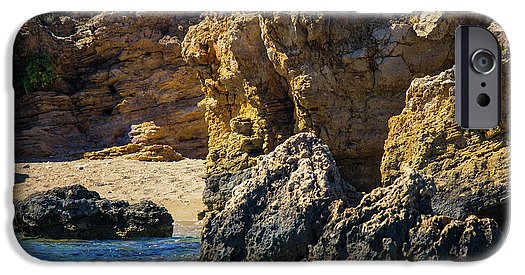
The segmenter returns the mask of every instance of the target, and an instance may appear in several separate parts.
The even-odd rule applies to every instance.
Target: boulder
[[[148,200],[142,201],[136,204],[130,204],[124,201],[114,201],[101,198],[97,192],[91,191],[80,185],[74,185],[65,187],[58,187],[47,191],[34,194],[16,204],[14,224],[16,229],[26,236],[50,238],[55,239],[125,239],[143,237],[171,237],[173,230],[173,219],[166,209]]]
[[[309,246],[315,244],[318,237],[322,234],[323,226],[329,216],[331,203],[336,200],[342,204],[354,204],[358,196],[353,187],[341,179],[339,172],[332,155],[322,140],[310,133],[301,133],[291,137],[269,154],[261,158],[258,163],[240,184],[233,188],[232,197],[226,203],[224,210],[211,212],[205,220],[202,234],[200,259],[207,261],[238,261],[242,260],[255,261],[273,260],[278,261],[292,261],[304,259],[308,254]]]

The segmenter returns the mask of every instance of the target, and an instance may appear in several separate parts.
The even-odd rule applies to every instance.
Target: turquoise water
[[[19,238],[20,245],[31,255],[42,260],[55,261],[192,261],[197,260],[199,253],[199,239],[194,237],[171,237],[169,238],[146,238],[131,240],[57,240],[41,239]]]

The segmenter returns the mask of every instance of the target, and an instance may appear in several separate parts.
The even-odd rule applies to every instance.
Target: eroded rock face
[[[84,158],[89,159],[109,159],[118,157],[122,157],[126,159],[144,161],[178,161],[184,158],[182,156],[179,152],[174,151],[172,147],[168,145],[146,145],[142,143],[137,144],[129,144],[121,146],[113,147],[94,152],[89,152],[84,154]]]
[[[454,104],[454,69],[449,69],[437,75],[414,79],[406,93],[406,105],[401,114],[393,117],[389,121],[389,135],[385,142],[385,151],[381,165],[382,182],[386,185],[391,184],[405,169],[412,168],[434,176],[438,192],[433,199],[433,208],[436,213],[459,219],[464,219],[471,215],[494,218],[500,227],[504,229],[508,210],[509,186],[509,164],[510,160],[509,143],[509,79],[508,75],[510,59],[508,41],[500,26],[494,22],[488,22],[487,29],[493,33],[500,44],[502,57],[502,119],[498,128],[487,130],[462,130],[455,121]],[[441,24],[436,16],[428,15],[426,21],[432,25]]]
[[[261,30],[257,14],[239,14],[235,16],[210,15],[198,25],[190,28],[183,43],[183,52],[188,63],[199,71],[205,97],[201,104],[206,110],[206,117],[209,133],[209,153],[207,157],[207,169],[209,173],[234,172],[255,165],[257,156],[268,153],[292,134],[294,121],[294,107],[289,95],[289,89],[286,79],[279,75],[267,55],[267,50],[261,38]]]
[[[207,155],[207,126],[204,120],[204,111],[196,105],[203,97],[196,70],[186,64],[181,55],[181,43],[189,27],[199,22],[199,14],[172,15],[156,13],[54,13],[38,16],[28,21],[19,32],[15,45],[15,73],[18,64],[22,64],[32,53],[49,53],[52,57],[60,80],[55,83],[26,92],[18,87],[16,102],[16,149],[17,159],[38,160],[49,158],[81,157],[86,152],[131,143],[134,134],[144,128],[144,123],[153,123],[159,134],[144,145],[168,145],[185,157],[202,158]]]
[[[80,185],[74,185],[66,187],[58,187],[45,192],[37,193],[17,203],[15,210],[15,228],[27,236],[41,237],[59,239],[125,239],[141,237],[171,237],[173,230],[173,219],[166,209],[148,200],[131,205],[124,201],[113,201],[101,198],[97,192],[91,191]]]
[[[343,204],[354,203],[357,196],[353,187],[342,180],[328,147],[318,138],[310,133],[300,133],[290,138],[258,162],[247,179],[234,188],[232,197],[221,212],[213,212],[207,217],[202,234],[200,260],[229,261],[249,260],[253,261],[270,260],[302,260],[308,253],[308,247],[315,243],[322,230],[329,213],[330,202],[338,200]]]
[[[261,158],[256,165],[243,175],[243,179],[233,190],[232,198],[227,200],[223,209],[214,204],[216,210],[208,214],[204,222],[201,244],[201,260],[212,261],[254,261],[273,260],[284,261],[317,260],[470,260],[486,255],[498,241],[501,233],[494,219],[471,216],[463,220],[437,215],[433,211],[432,198],[437,191],[433,178],[412,170],[407,171],[398,177],[392,185],[375,189],[363,196],[341,178],[331,153],[321,139],[310,133],[302,133],[291,137],[269,154]],[[239,175],[226,174],[221,179],[225,181],[233,177],[235,183]]]
[[[389,121],[389,136],[385,143],[385,152],[381,165],[383,184],[389,185],[406,169],[417,169],[423,173],[433,175],[438,191],[433,200],[433,208],[436,213],[459,219],[464,219],[471,215],[494,218],[501,221],[505,218],[501,216],[507,209],[496,209],[505,206],[509,195],[509,146],[506,122],[504,122],[497,128],[489,130],[462,130],[455,121],[454,104],[454,72],[451,68],[438,75],[415,79],[407,91],[406,106],[400,115],[392,117]],[[507,114],[503,114],[506,121]]]
[[[327,142],[344,177],[352,182],[358,189],[368,191],[380,185],[379,167],[383,151],[383,144],[388,132],[387,122],[390,117],[400,113],[404,106],[405,92],[413,78],[438,73],[453,66],[454,32],[457,25],[473,19],[464,15],[460,18],[450,14],[415,14],[405,17],[379,17],[372,19],[355,14],[341,16],[334,14],[273,13],[259,14],[236,13],[232,14],[209,14],[196,26],[190,28],[183,43],[183,54],[188,62],[198,70],[205,94],[202,106],[206,108],[206,119],[209,126],[209,153],[207,159],[208,173],[233,172],[255,165],[257,156],[268,153],[293,133],[311,131]]]
[[[403,18],[381,18],[363,23],[360,17],[344,17],[322,14],[256,14],[208,15],[200,24],[190,30],[183,44],[183,53],[187,61],[199,70],[206,97],[203,102],[210,131],[208,163],[209,183],[203,197],[213,212],[205,223],[202,252],[203,260],[285,260],[348,259],[469,260],[487,255],[499,238],[504,225],[508,192],[508,144],[506,123],[491,131],[461,131],[454,120],[454,103],[453,44],[453,32],[458,25],[474,22],[488,28],[503,42],[504,74],[507,70],[508,48],[500,28],[493,23],[474,18],[458,18],[440,13],[422,13]],[[358,204],[344,203],[346,195],[354,202],[362,195],[353,192],[325,203],[320,228],[293,223],[279,215],[294,207],[273,197],[258,197],[253,193],[268,189],[268,177],[254,181],[256,171],[261,168],[258,155],[267,160],[273,153],[267,153],[289,134],[304,131],[311,132],[323,139],[332,151],[342,175],[359,190],[368,192]],[[278,98],[294,107],[293,128],[273,123],[267,123],[274,113],[265,111],[264,99]],[[294,226],[298,230],[305,228],[314,233],[301,242],[285,243]],[[274,205],[277,218],[267,215],[268,225],[256,219],[252,209],[267,209],[267,205]],[[284,77],[288,98],[276,92],[283,87],[266,87],[260,83],[280,82]],[[260,53],[257,59],[247,59],[246,54]],[[246,191],[229,196],[228,189]],[[505,93],[503,120],[507,120]],[[252,171],[246,177],[240,171]],[[268,137],[280,137],[270,142]],[[274,65],[269,66],[265,57]],[[277,189],[274,193],[287,192]]]

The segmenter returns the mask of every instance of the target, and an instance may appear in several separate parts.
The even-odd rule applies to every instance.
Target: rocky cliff
[[[385,153],[381,163],[382,181],[384,185],[389,185],[406,169],[417,169],[423,173],[431,175],[435,178],[438,191],[433,202],[434,211],[455,218],[464,218],[472,214],[493,217],[501,221],[505,218],[500,216],[507,211],[506,207],[509,196],[509,143],[507,133],[508,127],[506,123],[507,112],[504,116],[505,121],[498,128],[487,130],[462,130],[455,121],[454,104],[454,70],[447,70],[438,75],[415,79],[406,93],[406,106],[400,114],[389,119],[389,135],[385,142]]]
[[[461,20],[453,15],[418,13],[408,17],[379,18],[360,25],[360,16],[341,17],[328,14],[275,13],[271,14],[211,14],[189,31],[183,44],[183,53],[188,61],[198,69],[206,96],[203,103],[210,132],[207,168],[210,175],[203,197],[210,210],[202,233],[201,260],[297,260],[342,259],[472,260],[487,256],[498,242],[506,228],[506,217],[509,193],[509,161],[507,87],[504,80],[503,121],[499,128],[488,130],[465,130],[456,125],[454,114],[453,30],[460,24],[474,23],[491,29],[502,45],[504,76],[508,69],[508,46],[502,31],[495,23],[463,16]],[[342,174],[325,183],[332,188],[344,188],[347,195],[332,197],[323,186],[310,185],[300,197],[308,202],[317,202],[319,194],[323,199],[316,210],[287,202],[295,199],[302,185],[288,188],[296,175],[317,174],[315,165],[301,167],[297,164],[309,158],[309,151],[291,151],[285,148],[310,148],[311,139],[330,148],[326,154],[335,158],[325,166]],[[280,144],[281,139],[298,132],[312,132],[292,136]],[[293,117],[283,115],[289,107],[293,110]],[[291,169],[288,164],[281,155],[290,157]],[[318,183],[327,178],[314,176]],[[249,54],[258,55],[252,59],[245,57]],[[278,98],[280,105],[270,104]]]
[[[81,157],[86,152],[133,143],[133,148],[116,148],[108,153],[95,154],[94,158],[109,157],[128,151],[139,152],[135,159],[147,160],[149,155],[156,156],[160,148],[147,146],[162,145],[164,154],[175,155],[179,153],[186,157],[203,158],[207,153],[207,127],[204,121],[204,111],[196,105],[203,97],[197,72],[183,60],[181,53],[181,43],[189,27],[200,22],[198,14],[175,15],[156,13],[54,13],[41,15],[31,19],[21,29],[16,40],[14,53],[16,102],[16,159],[39,160],[54,158]],[[21,84],[32,83],[39,78],[31,79],[31,65],[43,66],[34,62],[40,56],[51,56],[48,68],[57,74],[53,83],[37,83],[28,89],[23,89]]]
[[[188,62],[198,70],[205,94],[202,106],[206,108],[206,120],[209,126],[209,152],[206,165],[209,173],[234,171],[253,166],[258,155],[267,154],[293,133],[311,131],[327,142],[345,179],[350,179],[358,189],[368,191],[379,185],[381,179],[379,166],[383,152],[383,144],[388,132],[387,122],[389,118],[400,113],[404,106],[405,92],[413,78],[438,73],[453,66],[454,32],[457,25],[474,19],[464,15],[460,16],[422,13],[405,16],[378,16],[374,18],[357,14],[244,13],[240,14],[210,14],[197,25],[190,28],[183,43],[183,54]]]
[[[467,130],[460,128],[455,121],[454,106],[454,69],[447,70],[438,75],[415,79],[406,92],[406,106],[400,114],[389,119],[389,133],[385,143],[385,151],[381,164],[382,183],[388,186],[404,169],[413,168],[435,177],[438,192],[433,200],[434,211],[455,218],[464,218],[472,214],[495,218],[502,225],[507,218],[509,194],[510,157],[509,136],[509,96],[508,75],[510,58],[508,44],[503,32],[496,22],[487,27],[501,43],[503,80],[502,85],[502,119],[499,127],[487,130]]]

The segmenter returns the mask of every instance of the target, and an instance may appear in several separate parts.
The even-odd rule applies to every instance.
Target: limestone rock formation
[[[206,97],[202,102],[210,133],[207,166],[209,176],[203,197],[211,212],[203,232],[202,260],[391,259],[439,259],[466,260],[485,255],[497,241],[504,227],[508,190],[508,126],[504,123],[497,129],[480,131],[460,130],[454,120],[454,76],[452,71],[454,31],[459,24],[474,23],[488,28],[504,43],[504,36],[498,25],[478,17],[438,13],[417,13],[401,18],[380,17],[363,25],[360,15],[340,17],[332,14],[272,13],[211,14],[189,30],[182,46],[185,59],[198,70]],[[261,167],[260,154],[266,161],[283,140],[297,132],[312,132],[327,143],[344,178],[360,191],[369,192],[357,206],[343,202],[345,195],[329,202],[329,214],[323,214],[322,229],[310,229],[317,236],[301,243],[293,242],[294,250],[287,258],[281,251],[287,251],[281,236],[289,236],[289,221],[279,218],[279,225],[286,225],[284,234],[269,242],[270,236],[284,232],[273,217],[266,217],[272,230],[263,229],[250,210],[273,205],[278,213],[287,211],[287,204],[278,200],[259,198],[252,194],[266,188],[267,179],[253,180]],[[504,74],[507,70],[508,46],[503,43]],[[503,120],[507,119],[506,94],[504,94]],[[259,186],[236,194],[257,182]],[[350,192],[353,201],[361,195],[356,192]],[[420,236],[423,231],[430,232],[426,239]],[[285,115],[288,109],[293,110],[293,117]]]
[[[169,137],[170,133],[166,128],[159,127],[152,121],[136,125],[132,125],[129,134],[132,143],[129,144],[107,148],[99,151],[85,153],[83,158],[92,159],[107,159],[121,157],[128,159],[144,161],[177,161],[183,159],[182,155],[174,150],[170,145],[161,145],[165,139]]]
[[[502,215],[507,212],[505,207],[509,194],[509,146],[506,123],[502,123],[498,128],[487,130],[462,130],[455,121],[454,102],[454,72],[451,68],[438,75],[415,79],[407,91],[406,106],[400,115],[392,117],[389,121],[389,135],[385,143],[385,152],[381,165],[383,184],[389,185],[406,169],[416,169],[423,173],[433,175],[437,186],[437,193],[433,200],[433,208],[436,213],[459,219],[464,219],[471,215],[494,218],[501,222],[506,219]]]
[[[88,190],[80,185],[74,185],[65,187],[58,187],[45,192],[37,193],[17,203],[15,210],[15,228],[27,236],[32,236],[59,239],[125,239],[141,237],[170,237],[173,230],[173,219],[166,209],[150,201],[143,201],[131,205],[124,201],[113,201],[101,198],[97,192]]]
[[[315,243],[322,230],[329,213],[329,208],[332,201],[339,201],[343,204],[352,202],[348,199],[350,194],[356,195],[352,186],[343,181],[340,177],[338,169],[328,148],[321,140],[310,133],[301,133],[290,138],[258,162],[247,179],[234,188],[232,197],[221,212],[213,212],[208,216],[202,234],[200,260],[226,261],[253,260],[302,260],[308,253],[308,246]]]
[[[294,108],[289,96],[287,81],[276,72],[266,53],[267,49],[261,39],[261,32],[257,14],[240,14],[236,16],[209,15],[199,25],[191,27],[183,43],[183,53],[188,63],[199,71],[205,98],[200,104],[205,108],[210,140],[208,145],[207,167],[209,173],[237,171],[255,165],[257,156],[268,153],[292,134],[293,126]]]
[[[200,260],[294,260],[347,259],[470,260],[485,256],[500,239],[505,227],[509,188],[508,94],[503,93],[502,125],[492,130],[462,130],[454,119],[454,31],[459,24],[476,24],[491,30],[502,44],[504,80],[508,77],[509,51],[500,26],[476,15],[445,13],[415,13],[404,16],[388,15],[372,18],[368,15],[288,12],[266,13],[213,13],[179,15],[131,13],[44,14],[27,22],[21,30],[15,46],[15,66],[24,66],[33,54],[50,54],[55,62],[46,65],[59,74],[52,84],[41,84],[29,90],[16,83],[16,158],[83,157],[97,159],[119,157],[151,161],[172,161],[187,157],[207,157],[207,178],[202,200],[208,208],[204,221]],[[30,198],[17,206],[16,225],[27,235],[38,235],[36,227],[48,237],[93,238],[94,234],[112,238],[126,238],[168,231],[168,218],[160,207],[147,203],[137,205],[103,200],[95,193],[74,186]],[[145,222],[160,223],[158,228],[149,228]],[[503,80],[503,92],[509,88]]]
[[[25,92],[15,80],[16,101],[16,159],[37,160],[52,158],[81,158],[83,153],[131,143],[133,138],[129,134],[149,123],[155,124],[158,134],[145,145],[168,145],[185,157],[202,158],[207,155],[207,126],[204,120],[204,111],[196,105],[204,98],[196,70],[186,64],[181,55],[181,43],[189,27],[200,22],[199,14],[125,13],[55,13],[38,16],[30,20],[21,28],[15,43],[15,79],[23,78],[25,71],[23,64],[30,62],[33,55],[49,54],[53,61],[51,65],[61,79],[49,85],[41,85]]]
[[[387,122],[390,117],[400,113],[404,106],[405,92],[413,78],[436,74],[453,66],[454,31],[458,24],[481,21],[464,15],[415,13],[405,17],[393,16],[379,16],[373,19],[357,14],[293,13],[242,13],[222,14],[210,13],[197,25],[190,28],[182,44],[182,52],[188,62],[198,71],[205,95],[201,105],[206,108],[206,120],[209,126],[209,153],[207,159],[208,173],[235,172],[255,165],[257,156],[268,153],[294,133],[308,131],[313,132],[325,141],[332,151],[344,178],[351,179],[358,190],[369,191],[380,185],[380,163],[383,152],[383,144],[388,132]]]
[[[84,153],[84,157],[88,159],[109,159],[118,157],[122,157],[127,159],[143,161],[177,161],[183,159],[182,155],[178,152],[174,151],[172,147],[168,145],[145,145],[142,143],[137,144],[129,144],[121,146],[107,148],[100,151]]]

